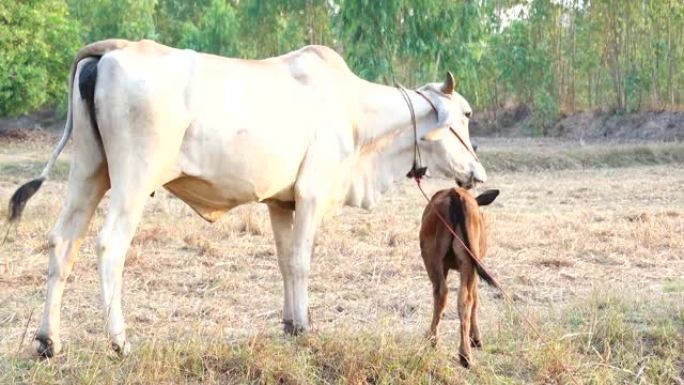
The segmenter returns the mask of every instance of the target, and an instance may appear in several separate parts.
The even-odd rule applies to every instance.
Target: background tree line
[[[169,45],[230,56],[261,58],[280,54],[307,44],[324,44],[334,48],[343,55],[354,72],[367,79],[392,84],[395,80],[409,86],[440,79],[447,68],[456,74],[460,90],[480,112],[492,116],[506,106],[523,105],[532,109],[536,127],[548,127],[561,115],[586,110],[628,111],[674,109],[680,108],[684,97],[684,2],[678,0],[267,0],[0,0],[0,117],[30,112],[43,107],[65,104],[67,72],[75,53],[84,43],[111,37],[133,39],[150,38]]]

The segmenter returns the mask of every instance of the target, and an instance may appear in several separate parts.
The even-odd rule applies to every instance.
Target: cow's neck
[[[405,177],[413,164],[414,142],[413,126],[409,109],[399,90],[393,87],[370,85],[364,94],[363,111],[357,127],[357,134],[359,153],[356,163],[353,168],[346,203],[352,206],[367,208],[372,208],[383,194],[395,181]],[[418,129],[419,147],[421,135],[436,127],[436,115],[427,101],[413,91],[407,91],[415,111]]]
[[[395,135],[406,130],[412,129],[411,117],[409,108],[399,89],[367,82],[362,91],[362,110],[357,129],[359,135],[358,140],[361,145],[371,144],[388,135]],[[415,91],[407,90],[406,94],[410,100],[415,112],[419,131],[434,128],[436,117],[431,105]]]

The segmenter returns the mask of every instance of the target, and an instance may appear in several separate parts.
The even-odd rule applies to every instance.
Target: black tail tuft
[[[481,279],[487,283],[489,285],[494,287],[498,287],[498,284],[492,276],[484,269],[482,267],[480,263],[475,263],[477,273]]]
[[[44,180],[42,177],[30,181],[21,186],[12,196],[9,203],[8,218],[10,223],[18,221],[21,217],[27,202],[40,188]]]

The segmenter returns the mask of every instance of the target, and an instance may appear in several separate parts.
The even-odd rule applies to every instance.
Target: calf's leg
[[[436,266],[434,269],[428,269],[433,288],[433,298],[434,304],[432,322],[428,334],[428,339],[432,342],[433,346],[437,344],[439,340],[439,332],[438,328],[447,304],[448,294],[448,288],[446,283],[447,271],[441,268],[441,266]]]
[[[432,285],[434,306],[432,320],[430,328],[427,334],[428,338],[435,346],[439,339],[439,332],[438,327],[447,304],[448,292],[446,281],[448,270],[444,265],[444,259],[448,251],[450,244],[448,237],[442,237],[438,234],[433,237],[421,240],[421,253],[427,273]]]
[[[470,343],[471,319],[473,303],[474,270],[472,264],[464,264],[461,268],[461,279],[458,296],[458,310],[460,321],[460,336],[459,359],[462,366],[469,367],[471,362],[471,348]]]
[[[482,347],[481,337],[479,329],[478,316],[478,311],[479,298],[477,282],[478,282],[478,278],[474,277],[475,282],[472,289],[472,295],[473,303],[471,313],[471,328],[470,332],[471,346],[479,348]]]

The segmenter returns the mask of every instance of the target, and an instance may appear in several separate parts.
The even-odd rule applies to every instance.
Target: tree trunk
[[[675,104],[675,93],[673,85],[673,71],[672,48],[672,30],[671,26],[672,16],[671,12],[673,11],[671,2],[669,2],[668,13],[667,34],[668,32],[668,52],[667,56],[668,60],[668,83],[667,87],[670,98],[670,105],[672,108]]]
[[[571,101],[571,111],[573,114],[576,110],[576,97],[575,93],[576,77],[576,14],[577,0],[574,0],[573,2],[571,28],[572,37],[571,60],[571,89],[570,93]]]

